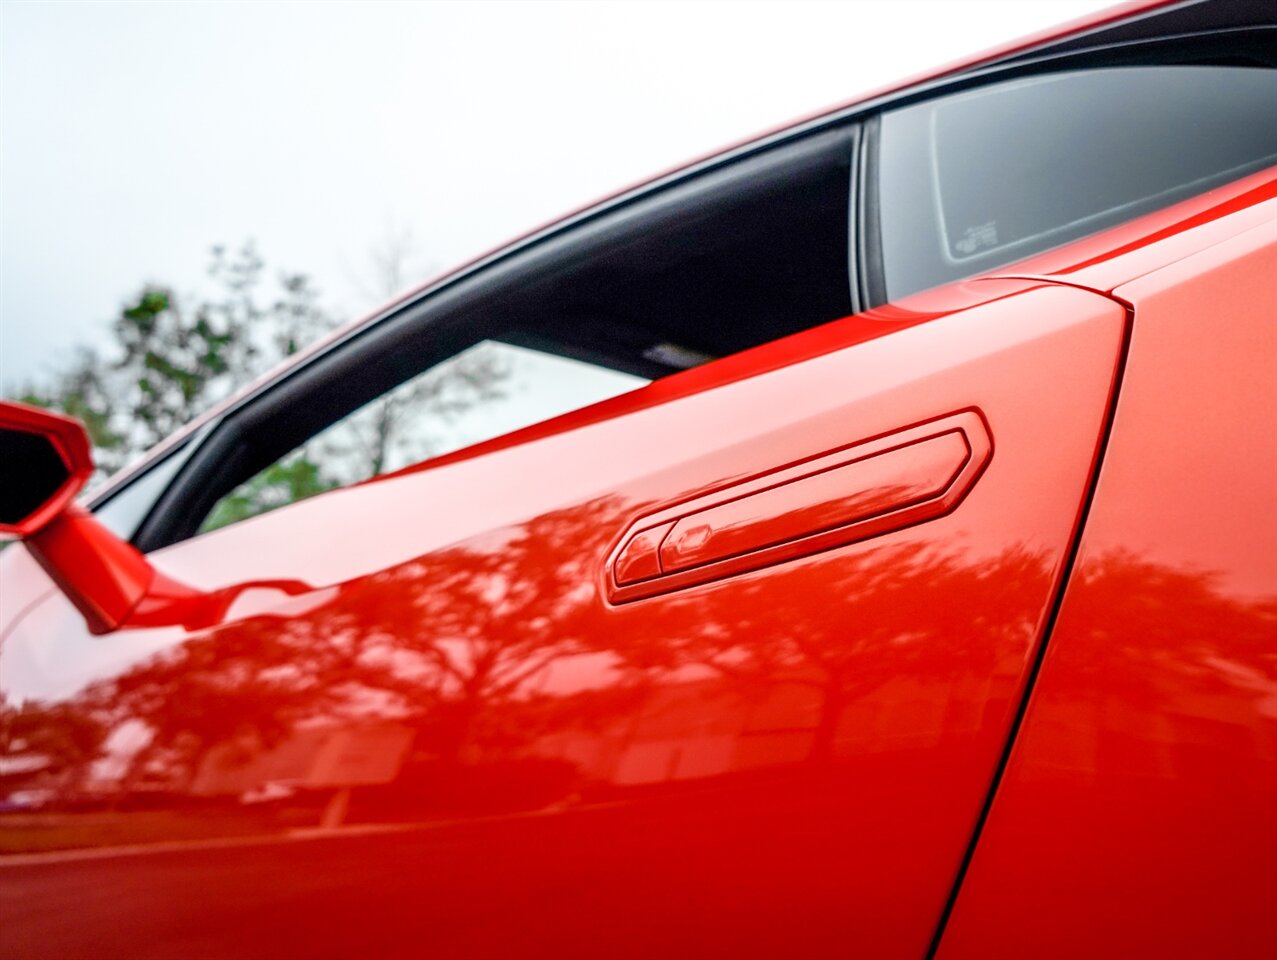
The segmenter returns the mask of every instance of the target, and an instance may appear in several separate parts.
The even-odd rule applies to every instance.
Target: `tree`
[[[124,353],[114,368],[131,382],[122,382],[121,406],[138,429],[137,442],[146,447],[163,440],[200,412],[212,398],[214,387],[231,369],[227,354],[240,340],[240,332],[228,325],[217,325],[205,310],[197,308],[189,318],[171,291],[160,287],[145,287],[136,303],[124,308],[114,326],[117,341]]]
[[[80,349],[73,362],[48,385],[29,387],[19,393],[23,401],[60,410],[83,421],[89,430],[101,476],[109,475],[271,365],[334,325],[306,274],[280,273],[274,294],[263,281],[264,261],[250,240],[232,255],[222,247],[213,247],[209,273],[215,287],[210,297],[180,297],[172,288],[149,283],[127,301],[111,324],[113,349],[103,354],[88,348]]]
[[[481,344],[450,359],[389,392],[345,420],[340,429],[327,436],[321,458],[328,462],[340,462],[344,470],[343,483],[367,479],[440,453],[437,430],[421,429],[421,424],[448,422],[476,405],[503,396],[501,385],[511,372],[488,344]],[[371,300],[387,301],[403,290],[414,273],[425,273],[410,229],[387,229],[381,240],[371,248],[366,280],[360,284]]]
[[[216,529],[335,488],[335,482],[324,475],[319,465],[302,456],[286,459],[270,466],[220,499],[202,526],[204,530]]]
[[[219,503],[201,527],[205,532],[325,491],[372,478],[442,453],[440,429],[473,407],[504,396],[502,386],[512,371],[490,344],[481,344],[421,373],[336,423],[292,453],[239,486]],[[251,327],[272,329],[273,356],[281,358],[320,333],[307,306],[316,304],[315,293],[304,274],[280,276],[281,288],[288,294],[265,318],[252,314],[253,300],[232,296],[221,307],[231,315],[249,318]],[[368,283],[362,284],[371,299],[388,300],[403,289],[416,255],[410,231],[392,231],[371,251]],[[256,281],[252,263],[214,264],[226,287],[235,293]]]
[[[149,283],[127,301],[111,324],[114,348],[102,353],[85,347],[51,383],[18,391],[22,401],[60,410],[86,423],[102,480],[246,383],[331,330],[336,322],[307,273],[282,271],[268,277],[265,260],[251,240],[232,251],[221,245],[212,248],[208,274],[213,288],[202,296],[181,296],[171,287]],[[510,373],[497,355],[482,345],[434,368],[390,392],[241,485],[219,503],[203,529],[225,525],[336,487],[372,477],[439,452],[438,427],[475,405],[501,395],[500,382]],[[372,269],[379,296],[389,297],[402,288],[411,252],[411,236],[401,231],[374,251]]]

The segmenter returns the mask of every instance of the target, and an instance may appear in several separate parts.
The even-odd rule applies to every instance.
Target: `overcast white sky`
[[[4,2],[0,2],[0,383],[9,388],[53,370],[80,343],[103,345],[108,322],[123,300],[149,280],[192,291],[202,284],[210,245],[255,239],[271,266],[308,271],[344,317],[370,308],[369,251],[389,235],[412,230],[420,279],[587,201],[751,133],[953,59],[1111,4],[1086,0],[949,0],[733,2],[212,3]]]

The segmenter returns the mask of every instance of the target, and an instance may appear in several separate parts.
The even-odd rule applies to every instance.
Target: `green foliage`
[[[111,474],[258,374],[333,326],[309,277],[299,273],[282,273],[269,291],[264,276],[264,261],[251,241],[234,253],[214,246],[208,271],[213,287],[210,295],[182,297],[170,288],[149,283],[127,300],[111,324],[113,349],[104,354],[84,348],[53,382],[19,390],[20,400],[58,410],[83,421],[88,430],[101,477]]]
[[[324,476],[321,467],[307,459],[304,452],[276,463],[238,487],[219,501],[202,526],[200,532],[207,532],[269,511],[334,488],[337,482]]]
[[[128,300],[111,323],[113,349],[103,354],[84,348],[54,381],[18,391],[22,401],[62,411],[86,423],[101,478],[114,472],[255,377],[326,333],[334,324],[307,274],[282,272],[267,283],[264,260],[251,241],[234,251],[213,247],[208,272],[213,288],[202,297],[180,296],[169,287],[149,283]],[[509,372],[485,351],[469,351],[394,390],[328,430],[304,450],[291,454],[224,496],[203,525],[206,531],[420,460],[434,451],[438,427],[473,405],[501,395],[497,385]],[[396,246],[380,265],[386,275],[385,296],[402,284],[398,269],[405,250]]]
[[[230,322],[216,322],[202,304],[188,316],[170,290],[147,286],[134,303],[123,309],[114,324],[115,338],[124,354],[113,366],[133,383],[118,399],[139,430],[137,441],[144,448],[161,441],[200,412],[212,398],[213,388],[230,370],[228,354],[244,336],[244,331]]]

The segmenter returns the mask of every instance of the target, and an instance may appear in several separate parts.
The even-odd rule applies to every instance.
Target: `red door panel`
[[[225,621],[201,629],[157,628],[92,638],[59,595],[22,618],[0,651],[0,687],[10,728],[40,732],[44,745],[9,752],[57,757],[44,779],[51,802],[7,842],[12,850],[128,844],[128,853],[29,853],[0,868],[0,931],[6,956],[127,955],[458,955],[651,956],[655,954],[918,957],[925,952],[984,801],[1072,540],[1116,373],[1126,314],[1114,301],[1072,288],[1024,285],[1020,292],[865,341],[862,319],[831,324],[727,362],[727,382],[683,396],[659,383],[610,420],[583,413],[577,428],[310,500],[156,553],[154,561],[169,576],[224,593]],[[944,501],[943,508],[848,539],[838,537],[655,595],[609,600],[616,551],[630,529],[681,505],[717,510],[723,490],[765,494],[767,476],[830,456],[848,470],[834,487],[786,472],[804,499],[798,508],[764,497],[769,533],[753,527],[745,552],[874,521],[849,500],[866,490],[888,510]],[[913,461],[921,474],[851,452],[895,435],[905,444],[942,438]],[[777,368],[777,355],[808,358]]]
[[[1133,337],[1107,450],[1077,561],[1029,708],[943,940],[940,957],[1277,957],[1277,433],[1273,419],[1277,404],[1277,232],[1271,222],[1117,289],[1134,307]]]

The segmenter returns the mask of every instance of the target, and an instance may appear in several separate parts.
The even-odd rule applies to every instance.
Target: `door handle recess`
[[[988,462],[993,448],[985,422],[977,411],[967,410],[738,482],[635,520],[608,559],[608,598],[615,604],[714,580],[892,532],[946,514],[959,504]]]

